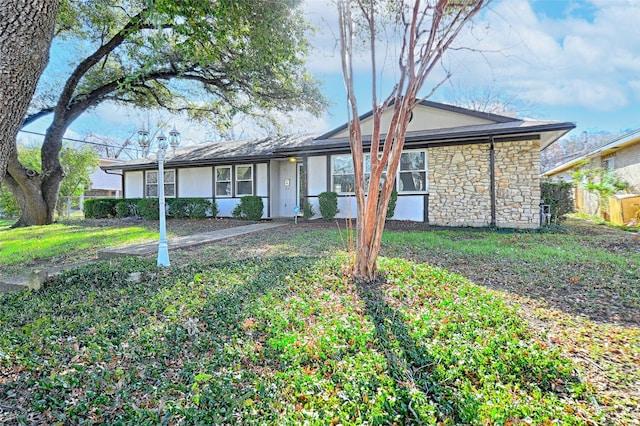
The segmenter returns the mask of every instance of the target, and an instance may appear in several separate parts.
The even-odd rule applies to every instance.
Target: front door
[[[293,217],[297,199],[297,178],[296,174],[297,170],[296,163],[288,161],[279,161],[279,173],[277,185],[278,189],[278,202],[277,217]]]

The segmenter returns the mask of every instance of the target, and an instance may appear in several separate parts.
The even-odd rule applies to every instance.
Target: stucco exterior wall
[[[495,143],[495,174],[496,196],[496,226],[501,227],[536,228],[540,226],[540,199],[541,195],[540,186],[539,141],[520,141],[516,142]]]
[[[445,226],[489,226],[491,221],[490,164],[490,144],[436,147],[429,149],[429,166],[428,175],[430,188],[429,195],[429,222],[434,225]]]
[[[177,195],[180,197],[200,197],[211,198],[213,183],[212,167],[198,167],[196,168],[185,168],[177,169],[177,178],[178,190]]]
[[[141,171],[134,171],[130,172],[124,172],[125,179],[124,196],[127,198],[140,198],[144,197],[144,173]]]

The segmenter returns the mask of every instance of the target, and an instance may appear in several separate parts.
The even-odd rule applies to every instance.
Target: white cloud
[[[457,43],[474,51],[451,51],[445,60],[455,79],[467,85],[498,86],[536,104],[554,106],[562,105],[591,108],[597,110],[614,110],[638,101],[638,92],[631,84],[640,72],[640,7],[640,0],[592,0],[588,2],[567,2],[566,7],[549,14],[536,14],[531,0],[501,0],[495,2],[461,37]],[[335,7],[331,2],[308,0],[305,5],[307,16],[322,29],[313,39],[315,54],[309,60],[309,68],[317,74],[340,72],[340,59],[337,44],[337,17]],[[443,74],[437,69],[430,80],[434,85]],[[363,61],[358,67],[365,69],[368,65]],[[393,77],[393,72],[386,71],[384,75]]]
[[[629,7],[630,2],[622,1],[607,2],[606,6],[591,10],[592,20],[578,14],[561,18],[552,18],[536,15],[529,0],[503,0],[493,4],[460,39],[458,45],[473,46],[474,52],[450,52],[447,58],[454,75],[453,79],[466,85],[489,86],[510,92],[527,101],[542,105],[584,107],[596,110],[614,110],[638,101],[638,94],[629,84],[640,71],[640,27],[633,23],[640,21],[640,7]],[[634,27],[630,33],[619,29]]]

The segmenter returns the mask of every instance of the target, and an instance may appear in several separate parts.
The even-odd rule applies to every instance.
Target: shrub
[[[242,214],[242,208],[241,203],[238,203],[234,208],[232,211],[232,216],[239,219],[243,217]]]
[[[103,198],[105,199],[91,199],[85,201],[83,207],[85,218],[92,219],[100,219],[114,217],[116,216],[115,204],[120,201],[116,199]]]
[[[145,198],[140,200],[137,204],[140,212],[140,216],[145,219],[150,220],[159,220],[159,200],[156,198]]]
[[[14,196],[4,187],[0,186],[0,216],[7,218],[11,218],[16,217],[20,214],[20,210],[16,200]]]
[[[550,206],[551,222],[555,224],[560,224],[566,219],[566,215],[574,211],[573,192],[573,187],[572,183],[563,181],[556,182],[546,179],[541,182],[541,196],[542,204],[546,204]]]
[[[209,210],[213,210],[213,205],[211,201],[206,199],[192,199],[188,204],[187,213],[189,218],[205,218]],[[215,214],[217,216],[217,210]]]
[[[232,215],[237,218],[242,218],[250,220],[260,220],[262,217],[264,209],[264,204],[261,197],[257,196],[244,196],[240,198],[240,203],[232,210]]]
[[[128,200],[123,200],[118,202],[117,202],[115,206],[116,217],[121,218],[125,218],[131,216],[131,202]]]
[[[316,213],[311,202],[309,200],[305,200],[304,204],[303,205],[303,216],[305,220],[308,220],[312,218],[315,214]]]
[[[397,202],[398,194],[397,192],[394,188],[391,193],[390,199],[388,205],[386,214],[386,218],[389,219],[393,217],[395,213],[395,210]]]
[[[188,217],[188,209],[189,199],[185,198],[170,198],[166,200],[168,207],[167,215],[174,218],[183,218]]]
[[[219,210],[218,206],[216,201],[214,199],[214,201],[210,203],[209,208],[209,212],[208,212],[210,216],[214,217],[214,218],[218,216]]]
[[[97,219],[109,218],[115,216],[115,204],[112,200],[108,200],[98,200],[94,206],[94,217]]]
[[[337,207],[337,193],[333,192],[323,192],[318,195],[320,213],[323,219],[328,221],[333,219],[336,215],[338,210]]]

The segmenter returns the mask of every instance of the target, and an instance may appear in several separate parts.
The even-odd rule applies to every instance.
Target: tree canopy
[[[15,155],[10,162],[7,177],[7,186],[20,202],[22,215],[18,225],[51,224],[61,181],[64,175],[59,159],[63,136],[69,125],[83,113],[105,102],[148,108],[161,108],[177,113],[187,113],[192,119],[208,121],[222,128],[228,127],[234,115],[240,112],[268,115],[269,111],[288,111],[305,109],[317,114],[326,105],[316,83],[304,70],[304,56],[309,48],[305,36],[307,26],[297,0],[180,0],[61,0],[55,34],[57,39],[69,44],[83,54],[72,57],[68,75],[36,96],[24,121],[24,126],[44,116],[53,116],[42,147],[42,173],[31,177]]]

